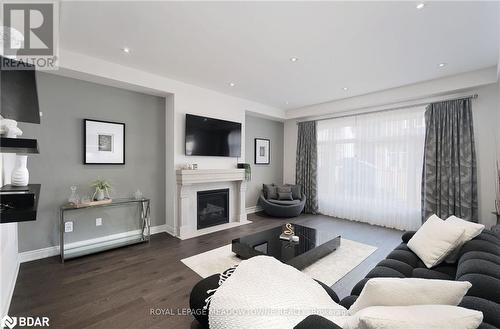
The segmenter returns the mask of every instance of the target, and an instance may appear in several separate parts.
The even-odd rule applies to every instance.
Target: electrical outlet
[[[66,233],[73,232],[73,221],[69,221],[65,222],[65,231]]]
[[[101,226],[102,224],[102,218],[96,218],[96,226]]]

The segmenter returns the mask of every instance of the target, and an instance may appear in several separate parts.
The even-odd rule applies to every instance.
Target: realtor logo
[[[21,327],[48,327],[50,326],[48,317],[12,317],[5,315],[0,321],[0,328],[7,328],[12,329],[17,325]]]
[[[0,327],[3,328],[7,327],[11,329],[15,327],[17,323],[17,318],[15,317],[11,317],[7,315],[6,315],[1,319],[0,323]]]
[[[14,57],[18,60],[33,65],[38,69],[56,69],[57,52],[58,44],[58,4],[55,2],[3,2],[2,7],[2,16],[3,24],[1,33],[3,48],[3,56],[8,57]]]

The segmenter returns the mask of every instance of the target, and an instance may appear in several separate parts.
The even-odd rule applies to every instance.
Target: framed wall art
[[[125,164],[125,124],[123,123],[96,120],[84,119],[84,164],[116,164],[121,165]]]
[[[270,164],[270,139],[255,138],[255,164]]]

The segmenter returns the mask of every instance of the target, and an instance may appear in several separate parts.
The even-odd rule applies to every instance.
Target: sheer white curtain
[[[420,107],[318,121],[318,192],[319,212],[327,215],[389,227],[407,230],[414,230],[421,226],[421,183],[425,129],[424,124],[424,107]]]

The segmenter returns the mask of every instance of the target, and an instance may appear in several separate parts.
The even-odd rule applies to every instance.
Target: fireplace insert
[[[216,189],[218,190],[198,191],[197,194],[197,229],[201,229],[229,222],[229,189]]]

